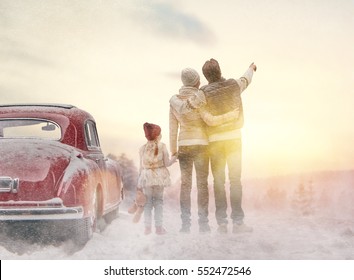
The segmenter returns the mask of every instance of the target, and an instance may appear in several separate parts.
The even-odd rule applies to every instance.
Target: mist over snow
[[[165,236],[145,235],[143,221],[135,225],[127,211],[130,201],[125,201],[120,207],[120,216],[101,232],[94,233],[93,237],[83,248],[76,248],[71,241],[54,240],[45,229],[41,232],[16,230],[10,232],[0,224],[0,259],[107,260],[192,259],[309,259],[354,260],[354,131],[348,120],[354,120],[353,89],[354,1],[190,1],[184,0],[164,1],[158,0],[78,1],[0,0],[0,85],[1,103],[53,103],[72,104],[86,110],[95,117],[103,150],[118,155],[123,151],[138,162],[138,148],[145,143],[142,125],[146,121],[160,124],[164,142],[168,144],[168,125],[169,99],[180,90],[180,69],[191,67],[199,70],[203,84],[207,83],[201,72],[203,63],[212,56],[220,62],[225,78],[238,78],[253,60],[259,68],[244,97],[245,115],[247,121],[243,133],[244,198],[245,222],[255,229],[251,234],[232,235],[230,226],[228,235],[219,235],[216,231],[212,186],[210,182],[210,223],[213,232],[202,235],[198,233],[195,184],[193,188],[192,234],[179,234],[180,225],[178,164],[172,166],[171,175],[174,185],[165,191],[164,223],[168,232]],[[314,170],[335,170],[345,170],[252,179],[253,174],[284,174]]]
[[[192,223],[192,234],[180,234],[179,230],[181,223],[179,215],[179,180],[175,181],[174,185],[165,192],[164,224],[168,232],[164,237],[153,234],[147,236],[143,235],[144,228],[143,219],[137,224],[132,224],[132,216],[126,212],[130,203],[129,198],[121,205],[120,216],[101,232],[94,233],[93,238],[82,248],[76,248],[70,240],[63,241],[53,240],[44,232],[41,238],[37,235],[27,235],[14,232],[10,235],[5,233],[3,229],[0,238],[0,259],[30,259],[37,260],[41,259],[114,260],[158,260],[195,260],[223,259],[288,260],[354,260],[354,254],[354,177],[354,171],[342,171],[268,178],[244,180],[244,208],[246,215],[245,222],[255,229],[252,233],[232,235],[230,226],[228,235],[221,235],[216,232],[217,227],[214,216],[214,205],[212,196],[210,202],[210,224],[213,232],[199,235],[197,223],[195,186],[193,190]],[[212,184],[209,189],[212,195]]]

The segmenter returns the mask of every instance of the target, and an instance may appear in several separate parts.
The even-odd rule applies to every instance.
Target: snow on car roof
[[[73,105],[68,104],[50,103],[17,103],[19,104],[13,103],[15,104],[0,104],[0,115],[5,114],[25,114],[30,113],[59,114],[64,115],[70,118],[74,116],[79,116],[79,115],[91,118],[93,117],[87,112]]]
[[[38,103],[36,104],[18,104],[0,105],[0,119],[21,118],[29,118],[44,119],[53,121],[61,127],[62,133],[62,142],[67,144],[84,150],[86,149],[85,134],[84,128],[88,120],[94,123],[96,123],[92,115],[86,111],[72,105],[51,103],[45,104]]]
[[[36,107],[51,107],[62,108],[67,109],[76,108],[75,106],[68,104],[59,104],[45,103],[31,104],[33,103],[27,104],[23,103],[25,104],[0,104],[0,107],[29,107],[33,106]]]

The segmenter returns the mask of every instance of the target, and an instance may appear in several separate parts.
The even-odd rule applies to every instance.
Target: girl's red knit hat
[[[160,134],[161,132],[161,127],[155,124],[145,122],[143,126],[144,130],[145,136],[147,139],[147,140],[152,141],[156,139]]]

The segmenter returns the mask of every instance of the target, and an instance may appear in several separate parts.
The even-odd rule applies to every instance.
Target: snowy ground
[[[226,235],[221,235],[216,232],[216,225],[213,213],[213,204],[211,198],[210,213],[210,223],[213,231],[208,234],[199,234],[196,222],[196,210],[193,204],[193,223],[191,234],[179,234],[180,223],[178,201],[176,197],[176,190],[165,194],[165,203],[164,222],[168,233],[162,237],[154,234],[147,236],[143,234],[143,220],[137,224],[132,224],[132,216],[126,212],[127,205],[122,205],[119,217],[106,227],[104,231],[95,233],[92,239],[81,249],[75,248],[71,241],[53,242],[44,241],[40,238],[25,238],[8,236],[0,233],[0,260],[28,259],[37,260],[41,259],[60,260],[180,260],[230,260],[234,259],[247,260],[354,260],[354,207],[352,203],[354,191],[353,184],[354,172],[344,173],[338,175],[341,179],[346,173],[347,179],[340,184],[337,177],[323,177],[326,183],[316,178],[313,184],[316,192],[312,194],[313,213],[304,215],[288,206],[293,204],[297,183],[288,184],[288,179],[256,182],[245,183],[246,187],[250,183],[254,188],[245,188],[244,195],[244,207],[246,214],[245,222],[255,229],[252,233],[235,235],[230,232]],[[286,191],[280,187],[287,183]],[[332,184],[336,184],[336,188],[332,188]]]
[[[69,240],[56,244],[48,244],[41,242],[33,242],[1,236],[0,259],[78,259],[82,260],[131,259],[164,259],[168,260],[181,259],[185,260],[192,259],[256,259],[264,259],[275,260],[282,259],[297,260],[302,259],[337,260],[354,259],[354,221],[331,219],[316,216],[301,218],[301,219],[283,214],[273,215],[257,212],[248,212],[246,223],[254,227],[253,233],[247,234],[236,234],[219,235],[216,231],[215,223],[212,224],[214,230],[209,234],[199,234],[195,225],[190,235],[178,233],[180,224],[176,212],[166,209],[165,214],[166,227],[169,233],[164,236],[158,236],[154,234],[146,237],[143,233],[143,223],[133,224],[130,215],[125,212],[101,233],[95,233],[93,239],[88,242],[85,247],[77,251],[73,250],[73,245]]]

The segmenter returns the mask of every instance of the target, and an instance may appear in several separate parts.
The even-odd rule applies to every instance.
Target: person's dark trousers
[[[214,187],[215,205],[216,209],[215,214],[218,225],[227,224],[227,197],[225,187],[226,164],[228,167],[228,172],[230,184],[230,203],[232,211],[231,214],[232,223],[243,224],[244,212],[242,208],[242,195],[241,172],[242,150],[242,144],[241,139],[233,139],[235,140],[230,140],[211,142],[209,144],[209,152],[212,172],[214,179]]]
[[[198,209],[198,222],[200,227],[208,224],[209,191],[208,188],[209,158],[207,145],[195,145],[191,146],[179,146],[178,157],[181,173],[181,179],[180,202],[181,211],[182,227],[189,228],[191,224],[191,193],[192,183],[193,165],[194,165],[196,174]]]

